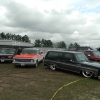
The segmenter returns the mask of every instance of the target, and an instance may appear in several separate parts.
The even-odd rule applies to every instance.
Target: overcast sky
[[[50,40],[54,42],[57,42],[64,41],[67,45],[71,43],[75,43],[76,42],[82,46],[89,46],[96,47],[100,47],[100,0],[0,0],[0,33],[2,32],[16,34],[24,35],[28,35],[31,40],[32,43],[37,39],[43,40],[42,39]]]

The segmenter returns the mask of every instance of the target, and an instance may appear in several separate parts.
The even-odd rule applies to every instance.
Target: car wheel
[[[83,70],[82,73],[83,76],[87,78],[89,78],[93,77],[93,72],[88,70]]]
[[[49,66],[51,70],[56,70],[56,65],[54,64],[50,64],[50,66]]]
[[[38,61],[36,61],[35,66],[36,68],[38,65]]]

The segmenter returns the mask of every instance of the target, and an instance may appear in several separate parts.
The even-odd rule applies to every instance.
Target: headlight
[[[15,62],[15,59],[13,59],[13,62]]]
[[[32,59],[31,62],[34,62],[34,59]]]
[[[12,56],[8,56],[8,58],[12,58]]]

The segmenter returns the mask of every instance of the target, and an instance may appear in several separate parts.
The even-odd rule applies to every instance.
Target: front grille
[[[8,58],[8,56],[0,56],[0,58],[4,59]]]
[[[31,62],[32,59],[15,59],[15,61],[20,62]]]

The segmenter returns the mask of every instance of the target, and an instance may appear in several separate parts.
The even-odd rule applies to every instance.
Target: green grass
[[[42,62],[37,68],[31,67],[14,67],[12,64],[8,63],[4,64],[0,64],[0,100],[51,100],[52,97],[52,100],[100,100],[100,81],[96,79],[85,79],[84,77],[77,74],[61,70],[53,71],[48,68],[44,67]],[[64,87],[63,87],[64,85],[69,84],[69,83],[75,81],[80,79],[81,80],[69,85]],[[62,88],[59,90],[57,89]],[[56,92],[56,91],[59,91],[57,93]],[[82,81],[81,79],[83,79]]]

